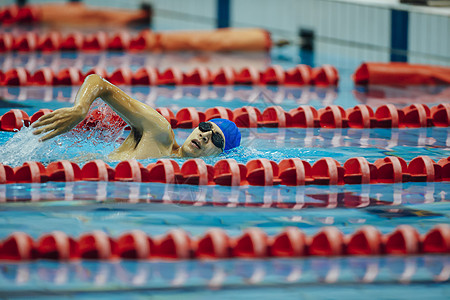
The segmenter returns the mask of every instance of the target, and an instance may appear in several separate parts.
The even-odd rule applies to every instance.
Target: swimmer
[[[45,141],[69,131],[85,119],[94,100],[100,98],[112,108],[131,128],[131,132],[121,145],[108,156],[111,160],[144,159],[170,156],[183,157],[196,157],[217,155],[223,152],[239,146],[241,138],[240,131],[233,122],[225,119],[213,119],[207,122],[200,123],[198,127],[194,129],[185,142],[180,146],[176,143],[174,133],[169,122],[153,108],[130,97],[121,90],[98,75],[94,74],[87,77],[77,93],[73,107],[58,109],[51,113],[44,115],[31,126],[36,129],[32,133],[36,135],[48,133],[39,140]]]

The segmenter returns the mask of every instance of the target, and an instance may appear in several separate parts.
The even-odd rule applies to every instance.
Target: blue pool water
[[[34,238],[55,230],[61,230],[75,237],[92,230],[101,230],[114,237],[133,229],[140,229],[154,237],[176,228],[182,228],[194,236],[201,236],[209,227],[221,227],[231,236],[238,236],[245,228],[258,227],[273,236],[287,226],[296,226],[312,236],[323,226],[335,226],[347,235],[363,225],[374,225],[383,233],[389,233],[399,224],[410,224],[423,234],[437,224],[449,223],[450,205],[450,184],[445,182],[330,186],[268,187],[245,186],[239,187],[175,185],[150,183],[108,182],[44,183],[0,185],[0,240],[15,231],[24,231]],[[360,299],[364,297],[383,299],[448,299],[450,295],[448,284],[450,264],[448,255],[421,255],[402,257],[353,257],[250,260],[190,261],[169,262],[155,261],[102,261],[60,262],[42,261],[0,264],[0,297],[15,299],[41,298],[46,299],[77,298],[86,299],[177,299],[181,297],[196,299],[230,299],[239,296],[251,299],[297,298],[304,299]],[[205,162],[212,165],[222,158],[233,158],[244,164],[252,159],[267,158],[278,162],[285,158],[298,157],[312,163],[323,157],[333,157],[342,164],[351,157],[362,156],[373,162],[377,159],[392,155],[401,157],[408,161],[420,155],[426,155],[436,160],[450,156],[450,128],[434,128],[412,129],[324,129],[272,128],[242,129],[242,146],[225,156],[205,158]],[[430,107],[444,102],[439,95],[446,87],[397,89],[384,88],[386,98],[378,99],[368,90],[353,88],[350,75],[359,62],[350,59],[317,55],[317,65],[328,63],[338,66],[341,79],[339,88],[232,87],[123,87],[132,96],[154,107],[168,107],[175,112],[183,107],[192,106],[202,111],[215,106],[223,106],[233,109],[250,104],[262,110],[269,106],[280,105],[287,111],[300,105],[311,105],[318,109],[334,103],[347,109],[361,103],[375,107],[393,101],[400,109],[414,99],[426,99]],[[106,135],[94,130],[79,136],[68,134],[55,140],[39,143],[28,127],[17,133],[0,132],[0,162],[16,167],[28,160],[47,162],[63,159],[75,160],[80,166],[94,158],[107,159],[107,155],[117,144],[116,140],[125,134],[121,132]],[[134,68],[145,64],[164,68],[174,62],[186,69],[193,66],[194,54],[155,56],[105,54],[95,55],[31,55],[16,54],[0,57],[0,64],[4,66],[9,64],[40,67],[56,63],[59,68],[78,64],[87,70],[108,58],[115,68],[124,64]],[[70,106],[77,91],[77,87],[0,87],[0,115],[12,108],[21,108],[30,115],[42,108],[54,109]],[[283,50],[268,57],[263,55],[248,61],[256,65],[279,64],[288,69],[301,61]],[[183,141],[191,130],[176,129],[176,140]],[[225,62],[250,59],[244,55],[230,58],[218,57]],[[140,160],[144,166],[156,159]],[[113,167],[118,162],[106,161]],[[180,165],[186,160],[176,159]],[[205,63],[211,64],[214,57]]]
[[[9,295],[15,299],[26,299],[31,296],[40,299],[59,299],[64,296],[86,299],[102,299],[121,298],[138,299],[142,298],[170,299],[179,296],[196,299],[229,299],[237,294],[252,298],[261,297],[269,299],[274,297],[335,299],[345,297],[351,299],[359,299],[376,295],[376,299],[426,299],[431,293],[438,298],[445,298],[449,292],[449,287],[439,280],[444,277],[450,265],[447,256],[430,256],[432,257],[348,258],[320,258],[291,260],[287,259],[269,260],[232,260],[201,262],[194,261],[174,262],[88,262],[67,263],[37,262],[24,265],[6,265],[1,281],[11,284],[8,288]],[[32,293],[37,288],[47,292],[39,294]]]

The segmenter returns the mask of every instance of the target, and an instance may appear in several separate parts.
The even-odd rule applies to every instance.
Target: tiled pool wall
[[[406,55],[406,60],[412,63],[420,63],[450,65],[450,8],[426,7],[398,4],[398,0],[304,0],[199,0],[193,1],[171,0],[155,0],[150,1],[154,9],[153,28],[158,29],[213,29],[219,24],[227,24],[232,27],[261,27],[269,30],[276,41],[283,38],[293,41],[297,40],[300,29],[312,30],[316,38],[315,48],[320,53],[333,53],[340,57],[357,58],[361,61],[390,61],[393,54]],[[113,6],[121,7],[128,6],[128,1],[114,0],[109,2]],[[93,5],[102,5],[103,1],[98,0],[88,2]],[[136,8],[142,1],[134,0]],[[219,18],[228,18],[225,22]],[[345,60],[340,62],[345,65]],[[228,9],[229,13],[224,12]]]
[[[232,19],[231,26],[255,26],[267,28],[277,37],[295,38],[300,29],[312,29],[317,37],[316,48],[318,52],[333,53],[340,57],[357,58],[361,61],[390,61],[392,55],[403,54],[407,56],[406,60],[413,63],[450,64],[450,9],[422,8],[406,5],[392,4],[399,1],[370,1],[290,0],[272,1],[268,0],[258,1],[259,5],[251,0],[232,1]]]

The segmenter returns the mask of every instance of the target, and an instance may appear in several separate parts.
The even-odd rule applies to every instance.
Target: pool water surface
[[[24,231],[36,240],[45,233],[60,230],[75,238],[86,232],[100,230],[115,238],[132,229],[139,229],[152,236],[159,236],[179,227],[193,236],[200,236],[212,227],[222,228],[230,237],[237,237],[247,228],[258,227],[270,236],[275,235],[288,226],[298,227],[308,235],[313,235],[325,226],[334,226],[345,234],[350,234],[363,225],[374,225],[385,235],[404,223],[413,226],[422,235],[436,225],[449,223],[450,205],[450,182],[411,182],[392,184],[366,184],[326,186],[314,185],[289,187],[285,186],[202,186],[129,182],[49,182],[41,184],[0,184],[0,239],[4,239],[14,231]],[[449,299],[450,262],[448,255],[417,255],[411,256],[336,257],[306,257],[295,259],[235,259],[204,261],[189,260],[175,261],[92,261],[56,262],[45,260],[26,262],[1,262],[0,267],[0,296],[9,299],[56,299],[76,297],[82,299],[173,299],[183,297],[195,299],[227,299],[237,297],[267,299],[294,297],[302,299],[360,299],[366,297],[381,299],[424,299],[431,295],[435,299]],[[387,156],[397,156],[409,161],[423,154],[437,161],[450,155],[450,128],[429,127],[400,129],[258,128],[242,128],[242,146],[225,155],[203,159],[212,166],[221,159],[232,158],[242,165],[253,159],[266,158],[278,163],[285,158],[300,158],[312,164],[324,157],[332,157],[342,165],[350,158],[363,156],[371,163]],[[351,60],[352,64],[338,65],[342,58],[316,55],[317,62],[337,65],[341,79],[338,87],[334,87],[232,86],[198,86],[122,87],[127,93],[153,107],[167,107],[175,112],[188,105],[202,111],[219,105],[234,109],[251,104],[261,110],[279,104],[286,112],[301,105],[310,105],[318,109],[334,104],[347,109],[359,104],[368,104],[374,108],[393,101],[399,109],[410,104],[404,99],[428,99],[426,104],[430,107],[449,100],[440,96],[447,87],[391,89],[384,86],[385,97],[378,98],[367,88],[354,88],[350,77],[359,62]],[[14,167],[30,160],[46,163],[63,159],[75,161],[81,166],[94,158],[101,158],[114,168],[118,162],[109,161],[107,156],[127,133],[115,130],[107,132],[91,129],[80,135],[70,133],[48,142],[39,143],[28,127],[18,132],[0,132],[0,162]],[[145,64],[164,68],[170,61],[190,61],[196,54],[169,55],[159,62],[156,58],[130,54],[62,55],[40,55],[9,54],[0,58],[0,65],[33,65],[36,69],[58,61],[58,68],[77,63],[87,70],[107,58],[134,68]],[[31,87],[0,87],[0,116],[13,108],[22,109],[30,115],[42,108],[55,109],[72,105],[78,87]],[[285,60],[285,53],[274,53],[254,58],[249,62],[259,67],[274,63],[288,69],[301,61],[297,58]],[[186,129],[175,129],[176,141],[183,141],[191,131]],[[156,159],[139,160],[145,167]],[[186,159],[174,159],[181,166]],[[193,67],[187,62],[180,68]]]

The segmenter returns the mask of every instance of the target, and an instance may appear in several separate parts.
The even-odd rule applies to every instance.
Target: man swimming
[[[217,155],[232,148],[239,146],[241,138],[240,131],[233,122],[225,119],[213,119],[207,122],[200,123],[198,127],[194,129],[185,142],[180,146],[176,143],[174,133],[168,121],[153,108],[130,97],[121,90],[98,75],[94,74],[87,77],[77,93],[73,107],[58,109],[51,113],[44,115],[37,121],[33,123],[32,127],[37,129],[32,133],[37,134],[48,133],[39,140],[44,141],[69,131],[86,118],[93,100],[100,98],[112,108],[131,128],[131,132],[122,144],[109,155],[109,159],[116,160],[155,158],[167,156],[190,157],[196,157]]]

